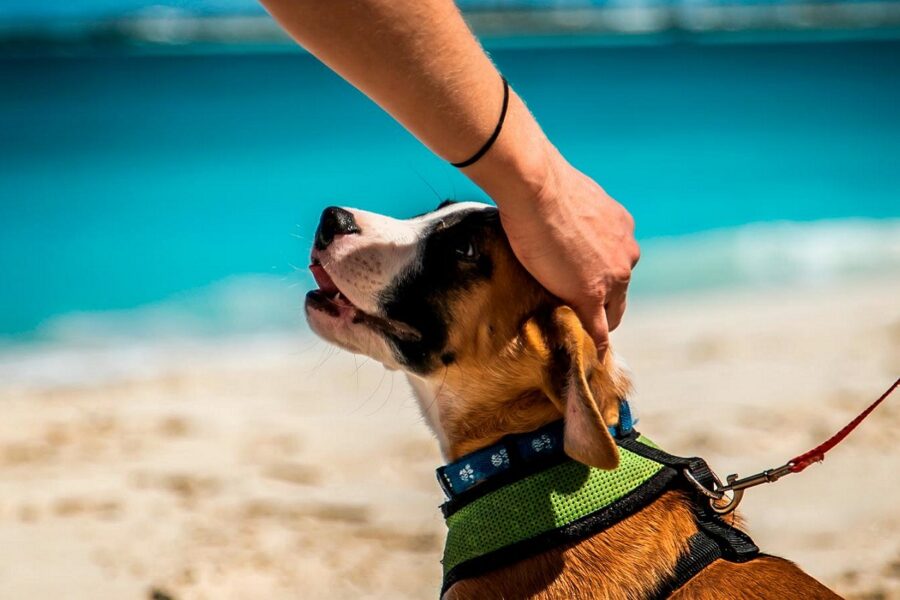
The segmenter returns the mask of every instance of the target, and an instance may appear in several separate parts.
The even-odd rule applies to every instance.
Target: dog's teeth
[[[339,292],[338,292],[334,295],[333,299],[336,301],[340,300],[343,297],[341,293]]]

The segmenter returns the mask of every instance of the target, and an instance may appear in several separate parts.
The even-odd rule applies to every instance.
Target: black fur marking
[[[566,389],[568,382],[571,378],[573,366],[573,362],[571,354],[563,341],[563,337],[557,323],[552,319],[552,308],[546,307],[537,311],[533,316],[538,325],[544,341],[550,352],[550,359],[547,365],[547,372],[552,388],[559,393]]]
[[[477,258],[476,265],[483,277],[489,280],[493,273],[493,264],[489,257],[485,255],[482,255]]]
[[[460,260],[456,248],[471,241],[476,247],[483,247],[486,240],[503,236],[497,209],[492,208],[467,210],[451,213],[424,234],[418,250],[421,257],[420,264],[410,271],[399,276],[397,281],[383,293],[382,302],[387,317],[408,324],[421,333],[421,340],[410,341],[391,338],[399,361],[411,371],[424,374],[441,366],[449,334],[450,320],[450,302],[471,286],[490,277],[494,266],[489,255],[482,255],[476,262]]]
[[[452,364],[456,359],[455,353],[449,351],[442,354],[440,358],[442,363],[446,365]]]
[[[455,200],[449,199],[445,199],[437,206],[436,210],[439,210],[447,206],[449,206],[457,203],[457,201]]]

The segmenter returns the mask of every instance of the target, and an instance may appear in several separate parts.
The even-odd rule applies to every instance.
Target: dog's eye
[[[461,243],[455,250],[458,257],[465,260],[472,261],[478,258],[478,254],[474,244],[470,241]]]

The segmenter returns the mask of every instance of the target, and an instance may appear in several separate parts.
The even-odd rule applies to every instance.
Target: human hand
[[[499,202],[502,223],[514,252],[526,269],[548,290],[572,307],[593,339],[602,358],[608,347],[608,333],[619,325],[626,307],[626,294],[632,271],[640,256],[638,245],[634,237],[634,222],[627,210],[612,198],[594,181],[573,167],[554,150],[549,155],[544,182],[532,196]]]

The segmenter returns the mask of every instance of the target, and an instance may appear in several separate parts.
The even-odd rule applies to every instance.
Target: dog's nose
[[[332,206],[325,209],[322,213],[315,237],[315,248],[318,250],[324,250],[329,246],[337,235],[343,235],[359,233],[361,232],[352,214],[348,211],[339,207]]]

